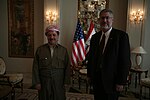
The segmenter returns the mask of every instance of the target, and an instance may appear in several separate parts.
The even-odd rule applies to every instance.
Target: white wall
[[[150,8],[150,0],[146,0],[145,3],[145,18],[144,23],[145,21],[144,30],[143,41],[143,45],[145,49],[147,52],[146,56],[145,54],[144,57],[143,62],[143,66],[142,67],[149,69],[149,72],[150,70],[150,45],[149,47],[150,43],[149,45],[150,41],[150,10],[149,12]],[[149,73],[150,76],[150,72]]]
[[[147,52],[147,54],[146,55],[142,55],[143,57],[143,61],[141,67],[141,68],[150,70],[150,65],[149,61],[150,57],[150,47],[149,45],[150,41],[149,37],[150,37],[149,31],[150,33],[149,25],[150,27],[150,12],[148,11],[150,7],[150,0],[129,0],[128,7],[128,16],[129,18],[129,15],[132,10],[136,10],[140,9],[144,11],[144,18],[143,22],[135,24],[136,23],[131,23],[128,18],[127,23],[127,31],[129,34],[129,36],[131,48],[132,49],[136,47],[141,45]],[[131,59],[133,64],[133,68],[135,65],[135,54],[131,54]]]
[[[73,38],[75,32],[77,21],[77,9],[78,5],[77,7],[78,2],[77,1],[79,0],[59,0],[60,2],[60,27],[61,31],[60,36],[60,44],[65,45],[63,46],[67,47],[70,57],[71,55],[71,50],[72,46]]]
[[[126,31],[126,26],[127,20],[126,22],[127,18],[127,14],[128,6],[127,7],[128,3],[128,0],[120,0],[122,1],[118,0],[108,0],[109,2],[109,9],[111,9],[113,11],[114,15],[114,20],[113,27],[119,29],[120,29],[124,31]]]
[[[78,0],[50,0],[52,1],[48,0],[44,0],[44,11],[45,13],[48,9],[51,10],[56,10],[58,12],[59,18],[58,23],[57,23],[60,29],[59,42],[59,43],[67,48],[70,56],[71,58],[71,52],[73,37],[75,32],[77,20],[77,14]],[[44,43],[48,42],[46,38],[44,34]],[[45,24],[44,30],[48,24],[45,21],[44,26]]]
[[[58,14],[59,17],[59,11],[58,7],[59,3],[59,0],[44,0],[44,15],[43,13],[44,20],[43,18],[44,22],[44,29],[43,33],[45,32],[46,27],[50,25],[49,24],[46,20],[46,17],[45,16],[47,11],[56,11]],[[48,42],[46,37],[44,33],[43,36],[44,38],[44,43],[47,43]],[[59,25],[59,18],[58,21],[56,23]],[[58,27],[59,27],[60,26],[58,26]]]
[[[7,34],[8,32],[7,27],[8,29],[7,15],[7,4],[6,0],[1,0],[0,3],[0,10],[1,14],[0,19],[0,56],[5,57],[6,58],[8,54],[8,44],[7,46],[8,42],[8,34]]]
[[[136,23],[132,22],[129,20],[130,16],[130,14],[132,11],[136,11],[139,10],[139,9],[144,11],[143,7],[144,3],[144,0],[130,0],[128,4],[128,17],[127,26],[127,30],[129,34],[130,38],[129,36],[131,43],[130,41],[131,48],[134,48],[141,45],[142,44],[143,44],[142,40],[141,40],[143,36],[144,32],[143,34],[143,24],[145,23],[139,22],[141,23]],[[135,37],[136,35],[136,39]]]

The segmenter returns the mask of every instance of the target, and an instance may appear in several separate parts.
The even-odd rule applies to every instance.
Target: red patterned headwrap
[[[53,32],[54,31],[58,33],[60,33],[59,28],[55,25],[52,25],[48,26],[45,30],[45,34],[46,36],[48,32]]]

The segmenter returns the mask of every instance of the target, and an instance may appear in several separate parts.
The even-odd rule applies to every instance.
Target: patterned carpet
[[[36,90],[32,89],[25,89],[24,88],[23,93],[19,90],[21,89],[17,89],[16,92],[15,100],[38,100],[38,95]],[[70,92],[66,92],[66,95],[67,99],[65,100],[94,100],[93,97],[93,95],[91,94],[77,93],[72,93],[75,92],[79,92],[76,90],[71,89],[71,91]],[[129,94],[127,98],[127,96],[123,96],[118,99],[120,100],[139,100],[131,96],[131,93],[129,97]]]
[[[39,93],[35,90],[31,89],[24,89],[23,92],[23,94],[20,89],[16,89],[15,98],[15,100],[38,100],[38,94],[36,93]]]
[[[22,94],[21,91],[17,89],[16,92],[15,100],[38,100],[38,95],[36,90],[30,89],[24,89]],[[67,99],[65,100],[93,100],[93,95],[87,94],[75,93],[67,92],[66,95]]]
[[[16,89],[16,93],[15,100],[38,100],[38,94],[37,90],[31,89],[24,89],[23,92],[23,94],[20,89]],[[88,94],[82,93],[79,91],[73,88],[70,88],[68,92],[66,92],[66,95],[67,99],[65,100],[94,100],[93,96],[92,94]],[[139,100],[139,99],[135,97],[135,95],[131,92],[126,93],[128,94],[122,94],[120,98],[119,96],[119,100]],[[144,100],[150,100],[148,99],[141,99]]]

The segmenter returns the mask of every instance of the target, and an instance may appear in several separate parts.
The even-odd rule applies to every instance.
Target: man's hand
[[[36,86],[35,84],[35,89],[40,90],[41,90],[41,84],[37,84]]]
[[[89,77],[87,77],[87,80],[88,84],[91,84],[91,78]]]
[[[116,91],[120,92],[123,91],[123,85],[118,85],[117,83],[116,87]]]

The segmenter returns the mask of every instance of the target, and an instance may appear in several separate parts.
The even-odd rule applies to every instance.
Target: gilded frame
[[[109,8],[109,0],[100,0],[102,1],[98,0],[96,1],[97,0],[78,0],[78,10],[77,14],[78,14],[77,16],[80,20],[84,33],[84,34],[88,34],[87,33],[91,20],[94,22],[95,30],[98,31],[99,31],[99,22],[98,24],[99,13],[102,9]],[[88,9],[90,8],[89,6],[89,2],[94,5],[93,8],[94,9]],[[99,3],[98,5],[98,1],[99,1],[100,4],[101,2],[101,6],[103,4],[105,4],[105,6],[101,7],[103,6],[99,7],[100,5]]]
[[[8,53],[9,57],[27,58],[30,58],[34,56],[34,0],[7,0],[8,10]]]

